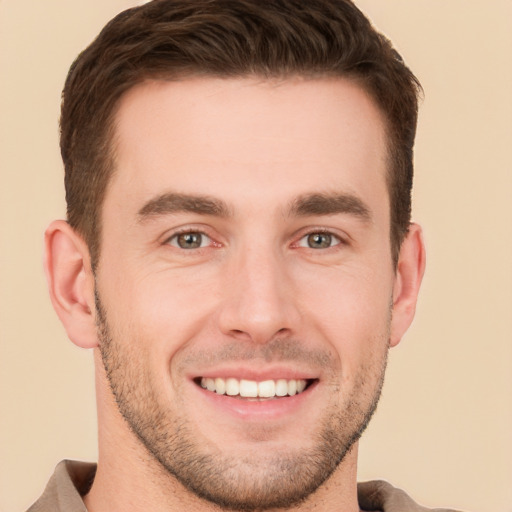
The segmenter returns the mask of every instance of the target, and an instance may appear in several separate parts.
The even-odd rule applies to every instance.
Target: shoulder
[[[39,499],[29,508],[27,512],[58,512],[62,511],[87,512],[82,500],[82,496],[87,493],[90,486],[94,478],[96,470],[96,464],[66,460],[63,460],[58,464],[43,493]]]
[[[367,511],[396,512],[460,512],[451,509],[439,508],[432,509],[424,507],[416,503],[407,493],[400,489],[383,480],[363,482],[358,484],[358,498],[361,509]]]

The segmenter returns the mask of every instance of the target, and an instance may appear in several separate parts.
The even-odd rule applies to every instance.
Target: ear
[[[94,278],[91,267],[88,248],[82,237],[75,232],[67,222],[60,220],[52,223],[45,232],[45,253],[44,264],[50,296],[54,308],[65,328],[69,338],[78,346],[84,348],[95,348],[98,344],[95,320],[94,287]]]
[[[425,249],[421,227],[415,223],[411,223],[409,230],[401,246],[396,272],[394,288],[393,289],[393,303],[391,327],[390,342],[391,347],[397,345],[411,324],[414,317],[418,294],[425,268]]]

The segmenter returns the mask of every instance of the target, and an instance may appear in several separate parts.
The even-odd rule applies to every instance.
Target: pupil
[[[201,243],[201,235],[198,233],[186,233],[179,235],[178,241],[179,246],[183,248],[196,248],[200,247]]]
[[[315,248],[326,248],[330,247],[331,243],[331,236],[328,234],[323,234],[315,233],[317,234],[312,234],[308,236],[308,243],[310,247]]]

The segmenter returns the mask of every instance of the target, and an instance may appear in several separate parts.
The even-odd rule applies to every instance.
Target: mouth
[[[268,400],[277,399],[294,396],[302,393],[315,383],[317,379],[273,379],[261,381],[234,378],[208,377],[199,377],[193,380],[197,385],[206,390],[219,395],[224,395],[234,398],[252,400]]]

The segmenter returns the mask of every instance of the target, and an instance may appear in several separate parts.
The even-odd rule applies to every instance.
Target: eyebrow
[[[293,201],[289,210],[291,215],[301,216],[320,215],[349,214],[358,218],[368,224],[372,219],[369,207],[358,197],[347,193],[313,193],[300,196]]]
[[[189,212],[204,215],[208,215],[220,217],[228,217],[232,215],[231,211],[225,202],[219,199],[206,196],[175,193],[165,193],[148,201],[138,212],[138,217],[140,221],[156,216],[182,212]],[[288,211],[291,216],[305,216],[320,215],[349,214],[359,218],[365,222],[371,222],[370,210],[361,199],[351,194],[345,193],[313,193],[300,196],[293,200]]]
[[[191,195],[176,193],[165,193],[148,201],[138,212],[138,218],[142,221],[151,217],[181,212],[187,212],[196,213],[202,215],[209,215],[221,217],[227,217],[232,214],[226,203],[218,199],[199,195]]]

